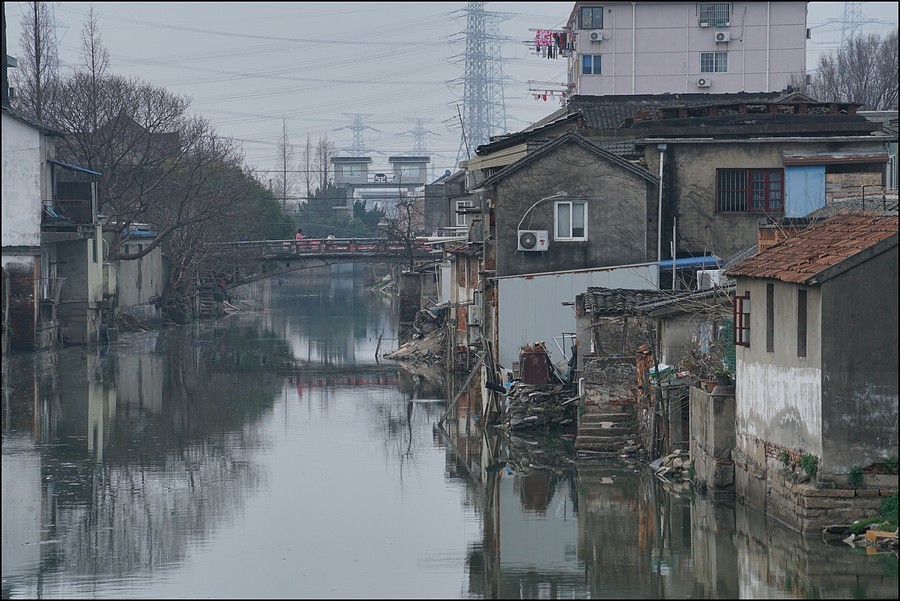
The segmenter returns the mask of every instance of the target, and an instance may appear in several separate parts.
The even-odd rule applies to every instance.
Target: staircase
[[[602,406],[588,403],[586,411],[579,417],[574,449],[577,456],[604,455],[618,455],[629,447],[634,447],[638,440],[636,413],[634,404],[609,404]]]

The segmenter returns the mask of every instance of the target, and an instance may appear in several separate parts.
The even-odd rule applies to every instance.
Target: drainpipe
[[[768,92],[770,91],[770,36],[770,2],[767,2],[766,25],[766,80],[765,91]]]
[[[665,152],[668,145],[659,143],[657,147],[660,153],[659,162],[659,182],[658,205],[658,234],[657,257],[658,262],[662,260],[662,225],[663,203],[663,179]]]
[[[632,77],[631,94],[634,96],[636,87],[636,2],[631,2],[632,8]]]

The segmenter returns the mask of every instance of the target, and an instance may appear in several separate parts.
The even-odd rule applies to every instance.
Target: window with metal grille
[[[728,71],[728,52],[700,52],[700,69],[701,73],[724,73]]]
[[[595,74],[597,75],[601,74],[601,55],[582,55],[582,74],[587,75]]]
[[[737,346],[750,347],[750,292],[746,290],[743,296],[735,296],[733,304],[734,344]]]
[[[593,6],[595,7],[582,7],[580,13],[580,29],[603,29],[603,7]]]
[[[730,24],[730,3],[698,3],[698,15],[700,23],[704,23],[710,25],[722,27]]]
[[[783,169],[718,169],[716,177],[717,212],[746,212],[779,213],[784,211],[783,196]]]

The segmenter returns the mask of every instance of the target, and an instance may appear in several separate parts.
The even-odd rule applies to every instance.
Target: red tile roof
[[[829,219],[819,222],[789,238],[745,260],[726,272],[728,277],[748,277],[774,279],[786,282],[802,284],[809,283],[817,276],[829,268],[844,261],[884,240],[898,235],[898,215],[859,211],[841,213]]]

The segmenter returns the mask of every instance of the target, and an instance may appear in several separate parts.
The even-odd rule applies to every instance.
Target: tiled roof
[[[748,277],[774,279],[786,282],[801,284],[817,283],[817,277],[830,268],[843,262],[892,237],[896,245],[898,233],[898,216],[859,211],[843,213],[817,223],[791,237],[740,263],[724,273],[729,277]]]
[[[654,290],[612,289],[600,287],[589,287],[585,294],[584,303],[585,311],[598,315],[615,315],[634,311],[637,306],[658,301],[670,297],[671,294]]]
[[[884,199],[880,193],[868,195],[865,199],[865,206],[863,206],[863,197],[857,196],[840,200],[835,200],[831,203],[810,213],[806,218],[811,219],[822,219],[833,216],[846,211],[860,211],[862,210],[880,212],[898,212],[898,197],[895,191],[893,194],[884,194]]]

